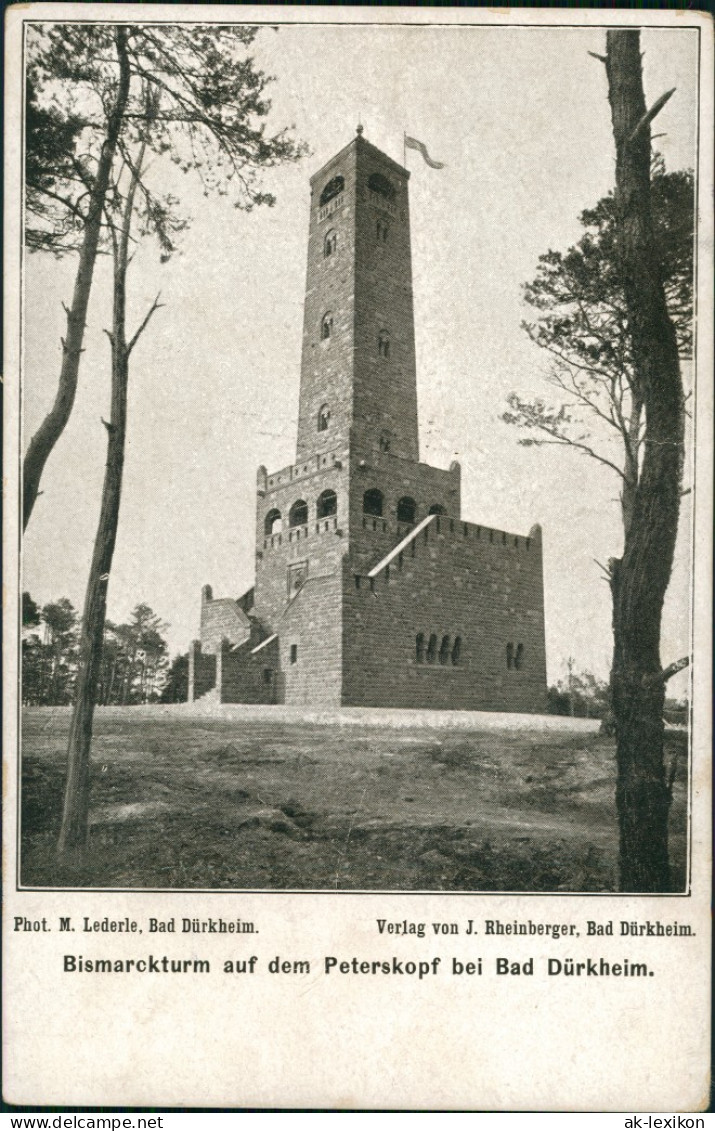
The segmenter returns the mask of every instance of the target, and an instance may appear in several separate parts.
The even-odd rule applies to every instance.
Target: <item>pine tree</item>
[[[579,220],[586,230],[579,242],[564,253],[551,250],[540,257],[537,276],[524,287],[524,297],[535,313],[536,321],[523,323],[529,338],[551,358],[549,382],[556,397],[526,399],[514,393],[509,397],[509,409],[502,418],[527,433],[519,442],[523,446],[559,445],[593,458],[618,476],[624,533],[628,532],[641,468],[646,425],[640,377],[635,367],[618,242],[618,221],[613,194],[582,213]],[[654,158],[651,170],[651,197],[654,248],[681,357],[688,358],[692,350],[694,184],[692,172],[666,173],[661,157]]]
[[[26,172],[28,180],[28,246],[79,256],[72,300],[66,309],[67,325],[60,376],[55,402],[31,440],[23,463],[23,523],[26,527],[36,502],[45,465],[70,416],[75,398],[97,251],[108,242],[120,205],[122,172],[131,174],[142,139],[156,158],[172,160],[182,171],[200,177],[206,196],[213,192],[230,196],[236,208],[247,210],[275,199],[260,188],[262,170],[299,158],[305,150],[283,130],[270,135],[264,122],[271,108],[265,92],[270,80],[247,53],[258,29],[239,25],[123,25],[75,23],[31,29],[28,43],[30,92],[27,104],[28,131],[31,141]],[[173,248],[175,236],[187,223],[174,196],[157,191],[143,173],[138,189],[143,229],[155,232],[167,256]]]
[[[107,331],[111,348],[111,411],[106,426],[108,447],[100,511],[82,619],[76,701],[69,733],[68,764],[59,853],[82,852],[88,837],[89,769],[94,711],[99,689],[108,588],[118,527],[125,450],[130,356],[159,306],[158,295],[133,335],[126,327],[127,277],[132,239],[149,234],[157,239],[163,260],[174,251],[176,235],[187,225],[172,194],[158,190],[146,157],[169,158],[185,172],[198,174],[206,192],[232,193],[235,207],[247,210],[275,200],[260,188],[260,172],[267,167],[298,158],[302,151],[283,132],[267,137],[263,120],[271,106],[263,96],[267,80],[244,51],[256,35],[256,29],[232,26],[184,27],[144,25],[122,29],[66,28],[53,45],[68,62],[73,80],[77,82],[76,53],[66,57],[67,40],[79,35],[80,53],[93,46],[86,82],[105,105],[118,96],[126,69],[128,81],[115,148],[117,160],[110,168],[103,204],[107,238],[114,259],[112,327]],[[142,702],[157,697],[164,656],[144,647],[139,696]],[[124,699],[129,697],[129,685],[125,680]]]

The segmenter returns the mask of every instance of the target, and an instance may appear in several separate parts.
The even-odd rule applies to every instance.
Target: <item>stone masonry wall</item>
[[[340,574],[333,576],[310,578],[283,616],[279,627],[280,661],[284,690],[284,703],[294,705],[337,706],[341,704],[342,679],[341,578]]]
[[[193,641],[189,650],[188,695],[189,703],[197,700],[216,686],[216,655],[212,654],[207,655],[202,652],[200,641]]]
[[[202,590],[200,635],[203,652],[217,653],[223,639],[227,639],[232,645],[242,643],[250,634],[250,620],[236,601],[230,598],[213,599],[211,587],[206,585]]]
[[[344,705],[542,712],[545,708],[546,696],[542,556],[538,527],[530,539],[459,523],[450,531],[449,522],[441,518],[439,532],[434,521],[393,563],[372,581],[346,570],[343,612]],[[446,663],[417,661],[416,634],[424,633],[425,650],[434,633],[438,652],[445,636],[449,636],[450,654]],[[520,669],[507,667],[507,645],[522,646]],[[452,662],[451,650],[458,635],[461,643],[457,664]]]
[[[222,703],[268,704],[281,702],[278,644],[277,640],[265,645],[259,652],[253,654],[252,650],[256,645],[253,639],[234,650],[224,645],[221,656],[220,671],[220,694]]]

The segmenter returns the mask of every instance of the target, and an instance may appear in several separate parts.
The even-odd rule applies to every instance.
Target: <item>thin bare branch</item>
[[[626,478],[623,471],[611,461],[597,453],[595,450],[581,441],[574,440],[566,436],[559,436],[544,426],[534,423],[532,426],[538,428],[555,438],[548,440],[533,440],[529,442],[541,446],[551,444],[555,444],[570,446],[579,450],[611,469],[622,479]]]
[[[639,137],[668,101],[675,92],[676,88],[673,88],[663,94],[641,118],[627,140],[630,145]]]
[[[673,677],[681,671],[688,667],[691,661],[690,655],[687,655],[672,663],[660,672],[644,676],[642,682],[644,687],[649,687],[667,683]]]
[[[142,322],[128,344],[127,349],[127,357],[131,353],[140,336],[146,328],[151,318],[156,310],[163,308],[164,304],[159,303],[160,294],[157,295],[153,303]]]

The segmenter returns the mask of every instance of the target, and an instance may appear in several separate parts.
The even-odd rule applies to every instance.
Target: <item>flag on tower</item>
[[[411,137],[404,135],[404,142],[405,148],[409,148],[414,149],[420,152],[428,166],[435,169],[441,169],[446,166],[444,164],[433,160],[430,156],[424,143]]]

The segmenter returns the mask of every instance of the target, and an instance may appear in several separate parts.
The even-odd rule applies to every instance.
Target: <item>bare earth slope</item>
[[[23,716],[22,885],[48,887],[329,890],[612,891],[616,885],[617,832],[614,808],[615,773],[613,741],[599,737],[595,723],[579,720],[453,713],[356,711],[310,717],[278,709],[230,709],[215,716],[178,708],[109,708],[97,712],[93,753],[91,847],[83,867],[58,867],[53,855],[60,817],[69,710],[29,708]],[[687,735],[668,731],[667,759],[678,759],[671,819],[671,855],[675,891],[685,886]]]

